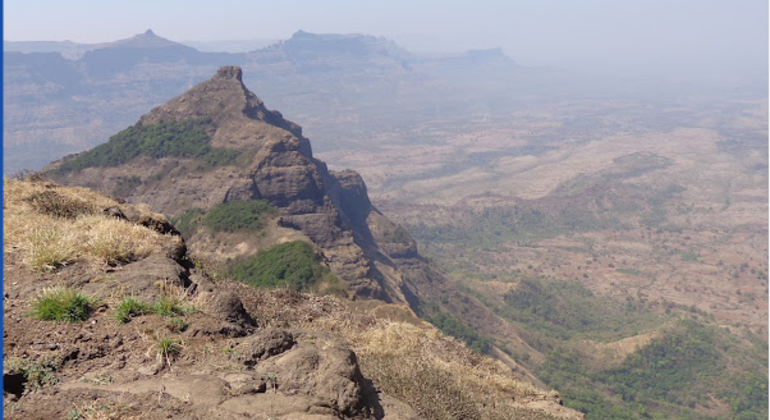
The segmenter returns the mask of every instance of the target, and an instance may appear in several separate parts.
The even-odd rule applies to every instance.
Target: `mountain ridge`
[[[163,122],[208,116],[211,121],[207,131],[212,149],[238,151],[239,158],[209,167],[196,162],[196,158],[170,155],[154,158],[140,153],[130,161],[111,167],[92,166],[75,170],[65,169],[75,161],[99,154],[98,150],[68,157],[45,168],[54,180],[66,185],[82,185],[111,195],[119,192],[129,202],[149,204],[155,210],[174,217],[207,213],[219,205],[233,201],[265,200],[278,210],[278,215],[264,236],[212,232],[203,227],[195,231],[188,237],[188,245],[194,254],[214,260],[241,260],[257,253],[276,241],[309,240],[333,273],[346,283],[349,295],[354,298],[371,298],[407,305],[420,315],[429,318],[440,313],[462,313],[466,322],[480,334],[497,337],[500,345],[512,350],[523,348],[537,356],[521,338],[517,329],[493,314],[478,301],[461,293],[420,255],[415,242],[406,230],[391,221],[371,204],[363,179],[354,171],[329,171],[325,163],[313,158],[309,140],[303,137],[298,127],[288,122],[277,112],[267,111],[261,101],[242,84],[242,69],[232,66],[221,68],[212,78],[147,113],[129,131],[162,126]],[[104,145],[118,142],[120,134]],[[217,115],[208,115],[212,109],[219,110]],[[288,126],[289,131],[271,123]]]
[[[374,113],[365,118],[376,125],[395,111],[400,121],[409,121],[436,108],[453,109],[453,102],[475,107],[477,102],[464,100],[472,91],[446,98],[447,89],[462,69],[475,78],[488,79],[490,75],[510,74],[516,68],[503,63],[504,73],[495,65],[484,64],[488,59],[453,59],[450,73],[442,70],[441,58],[418,57],[389,40],[368,35],[354,34],[347,35],[298,33],[288,39],[246,53],[225,53],[203,52],[161,37],[153,32],[109,43],[76,45],[77,54],[14,52],[6,47],[4,54],[5,103],[5,173],[10,175],[23,169],[36,169],[67,154],[93,147],[124,127],[133,123],[149,109],[205,80],[223,64],[240,65],[247,73],[247,82],[279,108],[300,118],[307,129],[318,129],[318,118],[335,122],[351,118],[363,118],[350,110],[362,109]],[[342,141],[341,136],[332,134],[314,135],[315,139]],[[144,43],[152,47],[133,48]],[[38,48],[27,49],[23,51],[42,51]],[[417,99],[418,103],[405,107]]]

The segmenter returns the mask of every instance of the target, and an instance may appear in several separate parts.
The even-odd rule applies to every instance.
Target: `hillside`
[[[153,111],[104,146],[62,162],[56,179],[95,186],[108,193],[158,205],[178,223],[196,257],[224,265],[224,271],[259,284],[277,284],[262,267],[265,257],[281,261],[286,254],[311,262],[316,254],[330,272],[311,264],[282,285],[316,292],[408,302],[413,311],[481,352],[494,354],[531,381],[543,385],[532,373],[564,394],[566,404],[596,418],[690,417],[695,418],[762,418],[766,412],[766,371],[767,290],[766,153],[766,102],[745,99],[707,104],[691,98],[680,104],[644,100],[603,102],[587,100],[532,105],[512,118],[480,119],[469,125],[461,119],[426,120],[413,129],[398,124],[377,136],[322,155],[330,162],[361,168],[378,206],[401,222],[420,240],[420,253],[408,232],[388,220],[372,205],[361,177],[351,171],[329,171],[316,159],[298,128],[265,109],[228,72]],[[288,164],[314,180],[295,184],[274,170]],[[258,186],[267,178],[293,185],[291,198]],[[301,226],[292,219],[319,220],[336,213],[340,222]],[[163,137],[182,135],[186,147],[164,147]],[[308,62],[333,66],[337,58],[308,56]],[[337,233],[325,234],[331,225],[353,240],[342,247]],[[312,251],[289,244],[272,249],[277,242],[312,242]],[[311,42],[348,43],[348,38],[319,37]],[[228,202],[253,201],[252,207],[238,210]],[[279,67],[288,64],[283,47],[277,49]],[[229,100],[204,100],[203,90]],[[481,55],[494,62],[501,56],[492,50]],[[272,144],[269,154],[258,151],[262,143]],[[367,59],[351,52],[347,60]],[[227,128],[229,121],[247,132]],[[434,267],[448,270],[449,280]],[[300,73],[287,72],[285,82]],[[357,125],[347,121],[341,131]]]
[[[263,103],[243,85],[240,67],[223,67],[209,80],[145,114],[137,123],[90,151],[68,157],[47,167],[47,174],[62,184],[84,186],[137,203],[146,203],[172,218],[186,237],[189,248],[195,257],[215,264],[225,271],[253,283],[274,283],[260,267],[263,256],[290,253],[308,261],[314,258],[330,268],[328,274],[321,268],[306,267],[292,271],[307,273],[301,276],[281,274],[297,290],[333,293],[355,299],[370,298],[407,305],[416,313],[485,352],[531,351],[521,337],[522,330],[504,321],[478,301],[459,291],[448,279],[417,252],[415,243],[407,231],[389,220],[370,203],[363,179],[352,170],[329,171],[324,163],[313,157],[309,140],[303,136],[300,127],[284,119],[280,113],[266,109]],[[308,242],[312,249],[304,251],[284,244],[297,241]],[[504,356],[511,368],[520,369],[516,362]]]
[[[528,419],[582,418],[579,414],[559,406],[556,393],[546,393],[521,382],[505,365],[471,351],[414,316],[407,307],[375,301],[355,302],[330,296],[314,296],[289,290],[257,288],[216,275],[190,254],[174,226],[146,206],[127,204],[80,187],[63,187],[35,175],[22,180],[4,180],[4,419],[104,419],[111,418],[178,419],[415,419],[419,418]]]
[[[645,418],[646,414],[670,418],[762,418],[766,417],[767,357],[767,101],[720,97],[703,103],[701,98],[680,99],[678,103],[663,101],[569,101],[523,111],[510,118],[468,125],[427,123],[414,132],[382,134],[375,143],[388,145],[386,152],[364,149],[322,154],[327,161],[361,168],[374,203],[416,237],[421,253],[446,270],[458,288],[475,296],[496,313],[527,332],[523,337],[536,351],[514,354],[514,358],[562,393],[566,405],[588,413],[588,418]],[[698,344],[689,350],[677,346],[682,340]],[[699,361],[691,365],[674,362],[680,357]],[[682,355],[697,348],[698,357]],[[665,395],[650,390],[665,387]],[[757,387],[736,384],[753,381]]]

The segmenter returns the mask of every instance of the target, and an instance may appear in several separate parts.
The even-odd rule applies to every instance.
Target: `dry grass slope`
[[[351,309],[335,298],[328,296],[319,298],[286,291],[248,290],[242,285],[239,295],[246,296],[244,303],[249,311],[254,311],[261,325],[271,325],[311,331],[328,331],[345,339],[358,356],[362,372],[368,378],[381,390],[411,405],[423,419],[537,419],[582,418],[581,414],[556,404],[560,397],[554,392],[547,393],[519,380],[513,372],[501,362],[468,349],[465,344],[451,337],[445,336],[433,326],[417,318],[409,309],[395,305],[379,305],[366,309]],[[388,313],[387,317],[380,316],[383,312]]]
[[[159,249],[168,238],[152,230],[106,214],[101,210],[119,207],[117,202],[85,188],[65,188],[44,180],[6,180],[4,182],[4,248],[6,252],[20,252],[27,267],[33,270],[50,271],[76,261],[87,261],[96,265],[116,265],[140,259]]]

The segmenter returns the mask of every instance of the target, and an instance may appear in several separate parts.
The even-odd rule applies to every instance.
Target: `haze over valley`
[[[297,31],[281,40],[267,31],[221,41],[177,42],[152,29],[115,42],[4,41],[4,176],[32,180],[31,188],[9,183],[14,192],[47,188],[26,169],[64,185],[87,187],[132,205],[146,204],[172,221],[189,250],[189,276],[200,290],[207,276],[229,291],[246,286],[228,280],[261,265],[286,243],[309,243],[314,281],[295,290],[330,297],[292,297],[246,292],[243,305],[261,324],[303,329],[315,322],[361,356],[362,374],[405,406],[370,403],[365,383],[354,379],[362,400],[324,413],[348,419],[375,413],[377,404],[404,418],[442,418],[441,401],[421,407],[419,394],[397,394],[398,372],[380,370],[383,354],[370,353],[363,336],[343,334],[360,312],[374,318],[415,325],[425,320],[477,353],[495,357],[524,386],[504,411],[534,418],[641,419],[650,418],[767,419],[768,267],[768,122],[767,41],[748,37],[753,29],[736,29],[739,19],[709,17],[714,6],[708,2],[694,26],[662,27],[671,45],[641,43],[654,34],[637,35],[638,58],[611,39],[592,37],[608,54],[586,47],[585,58],[565,50],[550,61],[533,46],[506,38],[471,36],[462,41],[406,35],[389,37],[357,33]],[[238,202],[258,203],[258,228],[227,230],[216,226],[217,213]],[[458,418],[493,418],[492,401],[461,387],[442,395],[463,395]],[[48,273],[19,274],[18,303],[33,290],[30,281],[52,282],[80,269],[63,265]],[[190,336],[191,365],[204,361],[230,366],[207,373],[221,378],[241,356],[231,352],[220,361]],[[280,302],[295,310],[284,324],[257,309],[257,302]],[[725,24],[703,39],[714,42],[713,51],[697,43],[694,28],[718,21]],[[749,43],[731,52],[716,37],[732,28]],[[459,350],[448,350],[451,376],[464,372]],[[25,262],[21,246],[3,248],[17,269]],[[307,335],[291,332],[298,346],[310,346]],[[231,349],[243,350],[240,339],[224,337]],[[318,390],[299,388],[301,394],[319,398]],[[17,206],[38,206],[31,195]],[[119,207],[132,222],[134,209]],[[232,414],[222,400],[215,409]],[[298,321],[312,305],[314,316]],[[138,352],[129,363],[141,364]]]

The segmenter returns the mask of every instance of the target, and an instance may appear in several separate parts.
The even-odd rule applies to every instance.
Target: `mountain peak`
[[[192,48],[183,45],[157,35],[152,29],[149,29],[144,32],[129,38],[123,39],[113,42],[100,45],[100,48],[111,47],[148,48],[184,47],[182,48],[193,50]]]
[[[241,66],[221,66],[216,73],[208,80],[200,83],[178,97],[154,109],[139,120],[143,124],[155,124],[162,120],[182,120],[190,118],[210,118],[217,123],[237,121],[242,125],[252,121],[260,121],[288,131],[298,137],[302,138],[301,129],[298,125],[284,119],[278,111],[268,110],[260,99],[243,84],[243,72]],[[308,141],[303,138],[303,145]],[[310,155],[308,142],[307,151]]]
[[[212,80],[230,80],[234,79],[242,83],[242,70],[240,66],[223,66],[218,69],[216,74],[212,78]]]

